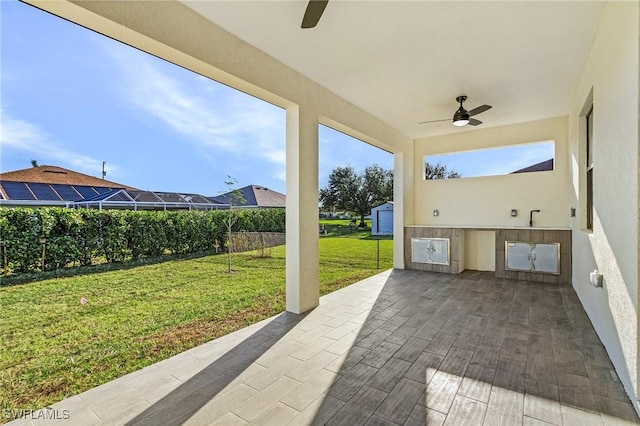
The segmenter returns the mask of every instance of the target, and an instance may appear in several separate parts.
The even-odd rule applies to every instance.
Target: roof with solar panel
[[[42,165],[24,169],[0,173],[0,181],[26,182],[33,183],[59,184],[70,185],[79,185],[93,187],[124,188],[136,190],[137,188],[107,180],[88,175],[60,167],[49,165]]]
[[[226,204],[211,200],[199,194],[143,191],[130,186],[94,177],[56,166],[42,165],[26,169],[8,172],[0,174],[0,205],[11,206],[55,206],[136,209],[209,209],[226,208]]]
[[[20,170],[0,173],[0,192],[4,201],[22,201],[26,204],[37,205],[65,205],[70,202],[74,202],[97,196],[110,191],[122,189],[137,189],[129,186],[55,166],[43,165]]]

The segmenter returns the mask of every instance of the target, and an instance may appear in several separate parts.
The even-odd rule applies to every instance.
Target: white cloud
[[[3,149],[12,149],[24,151],[33,154],[33,158],[37,159],[42,164],[48,163],[67,167],[93,176],[97,170],[101,170],[101,161],[66,148],[52,139],[50,135],[35,124],[13,117],[2,110],[0,114],[0,145]],[[110,163],[108,171],[117,173],[118,166]]]
[[[285,165],[286,163],[286,152],[283,148],[279,150],[274,150],[263,154],[265,158],[274,163],[277,164]]]
[[[128,103],[161,121],[195,147],[206,157],[221,151],[232,154],[243,160],[251,158],[270,163],[275,177],[284,180],[285,160],[285,114],[283,110],[241,92],[233,90],[200,76],[181,69],[169,69],[174,66],[167,64],[166,69],[156,58],[142,55],[123,46],[108,46],[107,50],[122,74],[123,86],[122,94]]]

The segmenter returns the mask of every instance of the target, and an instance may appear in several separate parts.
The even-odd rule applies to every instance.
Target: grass
[[[358,218],[355,223],[347,219],[319,219],[320,233],[320,237],[331,237],[342,236],[352,234],[359,234],[363,232],[371,230],[371,220],[365,219],[366,228],[359,228],[358,225],[360,222]]]
[[[318,224],[322,225],[349,226],[353,224],[352,220],[346,219],[320,219]],[[371,227],[371,220],[369,219],[365,219],[365,223],[370,230]],[[356,227],[360,222],[360,220],[358,217],[355,224]]]
[[[226,256],[214,256],[168,261],[74,276],[49,279],[31,283],[0,288],[0,409],[36,409],[91,388],[283,311],[285,306],[285,247],[272,248],[270,257],[261,258],[252,253],[235,254],[233,261],[234,274],[226,274]],[[326,294],[376,273],[376,242],[368,240],[368,231],[337,238],[320,239],[320,293]],[[392,241],[381,241],[380,271],[392,267]],[[80,303],[82,297],[87,299],[85,306]]]

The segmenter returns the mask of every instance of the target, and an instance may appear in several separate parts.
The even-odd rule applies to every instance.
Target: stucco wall
[[[415,140],[414,145],[414,186],[414,219],[416,225],[471,226],[494,226],[498,227],[529,226],[529,210],[540,209],[535,218],[535,226],[569,227],[570,189],[568,164],[567,117],[550,119],[520,124]],[[517,144],[549,141],[555,141],[555,170],[551,171],[484,177],[441,180],[424,180],[424,155],[489,148]],[[510,209],[518,209],[518,217],[510,217]],[[439,216],[433,216],[433,209],[439,209]]]
[[[579,207],[577,218],[572,221],[573,235],[573,285],[636,409],[640,411],[638,399],[638,152],[639,6],[638,2],[610,2],[607,6],[595,41],[572,103],[569,133],[573,204]],[[591,90],[593,95],[594,117],[593,135],[594,179],[594,219],[593,232],[585,231],[585,187],[584,114]],[[589,273],[595,269],[604,274],[604,287],[595,289],[589,282]]]
[[[496,252],[495,235],[495,231],[475,231],[467,230],[465,233],[465,260],[464,267],[469,270],[490,271],[495,271]]]

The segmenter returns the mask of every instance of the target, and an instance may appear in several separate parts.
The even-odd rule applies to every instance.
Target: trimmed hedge
[[[57,208],[0,208],[0,235],[2,246],[3,273],[21,273],[39,270],[50,270],[97,263],[126,261],[172,254],[181,255],[226,250],[226,229],[224,221],[227,214],[237,215],[232,231],[285,232],[285,209],[249,209],[202,211],[147,211],[67,209]]]

